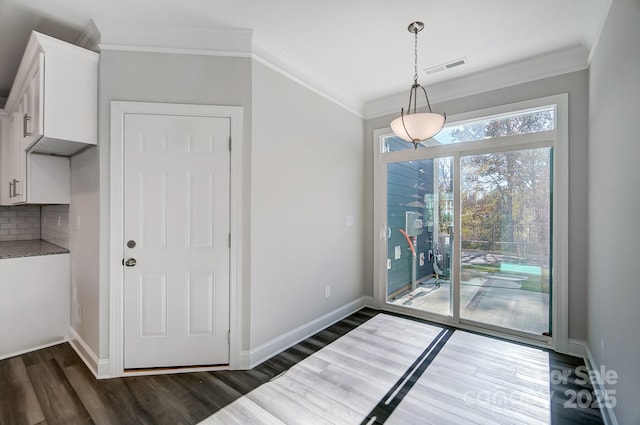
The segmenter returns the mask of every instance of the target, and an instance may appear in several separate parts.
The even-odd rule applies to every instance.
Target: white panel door
[[[124,363],[125,369],[163,367],[221,365],[229,363],[229,328],[230,252],[229,243],[230,221],[230,118],[135,114],[126,114],[124,124],[124,260],[128,263],[124,267]]]

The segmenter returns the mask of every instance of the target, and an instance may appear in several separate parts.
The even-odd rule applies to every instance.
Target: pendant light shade
[[[408,26],[408,31],[414,34],[414,81],[411,87],[408,107],[405,113],[404,107],[401,110],[401,116],[392,121],[390,125],[395,135],[414,144],[416,150],[421,141],[434,137],[443,128],[446,121],[446,114],[435,113],[432,111],[426,90],[417,82],[418,78],[417,67],[417,35],[424,27],[424,23],[416,21],[412,23]],[[424,95],[426,100],[427,112],[417,112],[417,96],[420,90]]]
[[[420,141],[428,139],[436,135],[443,127],[445,123],[445,116],[436,113],[428,112],[420,113],[406,114],[393,120],[390,125],[394,134],[406,141],[414,143],[416,146]]]

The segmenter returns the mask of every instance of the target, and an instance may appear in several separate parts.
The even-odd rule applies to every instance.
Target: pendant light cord
[[[418,60],[418,52],[417,54],[418,46],[418,30],[416,27],[414,30],[414,83],[417,84],[418,76],[417,64]]]

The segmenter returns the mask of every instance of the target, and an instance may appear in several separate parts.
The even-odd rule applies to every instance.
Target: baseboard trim
[[[240,353],[238,365],[235,369],[236,370],[247,370],[251,368],[251,352],[248,350],[241,350]]]
[[[96,379],[105,379],[111,377],[110,363],[108,359],[100,359],[76,331],[74,328],[70,327],[69,332],[70,337],[69,342],[71,346],[78,355],[80,357]]]
[[[249,369],[254,367],[307,338],[335,323],[356,312],[364,307],[373,305],[373,299],[369,296],[363,296],[316,319],[292,330],[257,347],[249,352]]]
[[[591,383],[595,391],[601,394],[606,390],[606,387],[599,372],[600,370],[595,361],[588,344],[583,341],[583,346],[585,354],[584,357],[586,366],[589,371],[589,375],[591,380]],[[619,425],[614,412],[613,407],[606,403],[600,403],[600,411],[605,425]]]
[[[569,339],[567,345],[567,350],[564,354],[572,355],[573,356],[583,358],[586,362],[587,348],[587,343],[581,340]]]
[[[62,337],[61,339],[57,340],[41,345],[35,347],[22,350],[15,352],[0,355],[0,360],[2,360],[21,355],[29,353],[35,351],[51,347],[68,341],[69,339],[66,337]]]

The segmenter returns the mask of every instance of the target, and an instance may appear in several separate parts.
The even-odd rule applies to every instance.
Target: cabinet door
[[[9,185],[10,181],[9,170],[9,160],[10,156],[9,149],[9,129],[11,128],[9,118],[0,117],[0,205],[6,205],[10,204],[9,193],[10,195],[10,189]]]
[[[42,71],[44,59],[42,52],[30,70],[28,75],[26,88],[22,96],[21,104],[23,125],[21,135],[22,145],[23,149],[28,149],[37,140],[42,136],[42,120],[43,116],[42,112],[43,102],[43,75]]]
[[[14,204],[24,203],[26,200],[26,153],[23,147],[22,139],[23,123],[23,109],[19,108],[11,115],[12,125],[11,136],[9,140],[10,162],[10,201]]]

